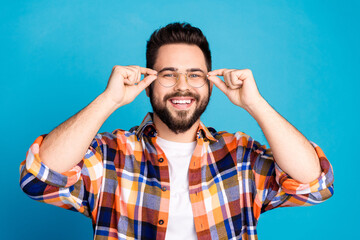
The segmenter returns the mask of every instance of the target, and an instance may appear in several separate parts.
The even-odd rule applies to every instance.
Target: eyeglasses
[[[205,73],[198,71],[200,72],[193,72],[181,73],[174,71],[166,70],[168,71],[164,71],[157,74],[159,83],[164,87],[168,88],[172,87],[176,84],[180,77],[180,74],[184,74],[187,82],[191,87],[198,88],[202,87],[206,82],[207,80],[207,76]]]

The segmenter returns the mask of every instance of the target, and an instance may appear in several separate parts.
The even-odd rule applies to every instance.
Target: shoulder
[[[219,141],[224,140],[229,141],[244,142],[242,143],[252,142],[253,140],[250,136],[243,132],[239,131],[232,133],[227,132],[229,131],[218,131],[213,128],[213,127],[207,127],[209,131],[214,138]]]
[[[140,126],[135,126],[133,127],[129,130],[117,129],[112,132],[111,135],[115,137],[129,137],[133,135],[136,135],[137,131],[139,127]]]
[[[212,136],[217,140],[217,142],[212,144],[214,144],[218,145],[219,143],[222,147],[225,145],[229,146],[232,145],[239,147],[240,147],[257,151],[262,152],[270,150],[265,146],[267,145],[263,145],[254,139],[249,135],[243,132],[239,131],[232,133],[230,133],[226,131],[217,131],[213,128],[211,127],[207,127]]]
[[[138,126],[136,126],[130,129],[131,130],[116,129],[111,132],[105,132],[97,133],[93,140],[92,145],[104,145],[104,144],[108,145],[112,143],[115,143],[122,139],[128,139],[132,137],[133,136],[135,136]]]

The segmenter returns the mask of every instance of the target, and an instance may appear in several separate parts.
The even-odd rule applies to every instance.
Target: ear
[[[150,97],[150,88],[152,87],[153,83],[151,83],[147,88],[146,86],[145,90],[147,97]]]
[[[214,83],[212,81],[208,81],[210,82],[210,96],[212,93],[212,91]]]

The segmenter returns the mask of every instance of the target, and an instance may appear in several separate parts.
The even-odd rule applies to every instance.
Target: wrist
[[[254,116],[258,115],[259,112],[265,109],[269,105],[265,99],[261,96],[257,99],[257,100],[252,102],[252,103],[245,106],[244,107],[244,108],[250,115],[254,117]]]
[[[113,100],[113,98],[108,94],[105,91],[98,96],[98,100],[104,105],[104,108],[108,109],[111,113],[115,111],[117,109],[122,106],[122,105]]]

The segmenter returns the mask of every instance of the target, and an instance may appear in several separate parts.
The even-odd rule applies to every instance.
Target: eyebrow
[[[170,67],[166,67],[157,72],[160,73],[164,71],[177,71],[178,69],[179,68]],[[189,68],[191,69],[186,69],[186,72],[192,72],[199,71],[204,73],[204,71],[202,69],[198,68]]]

